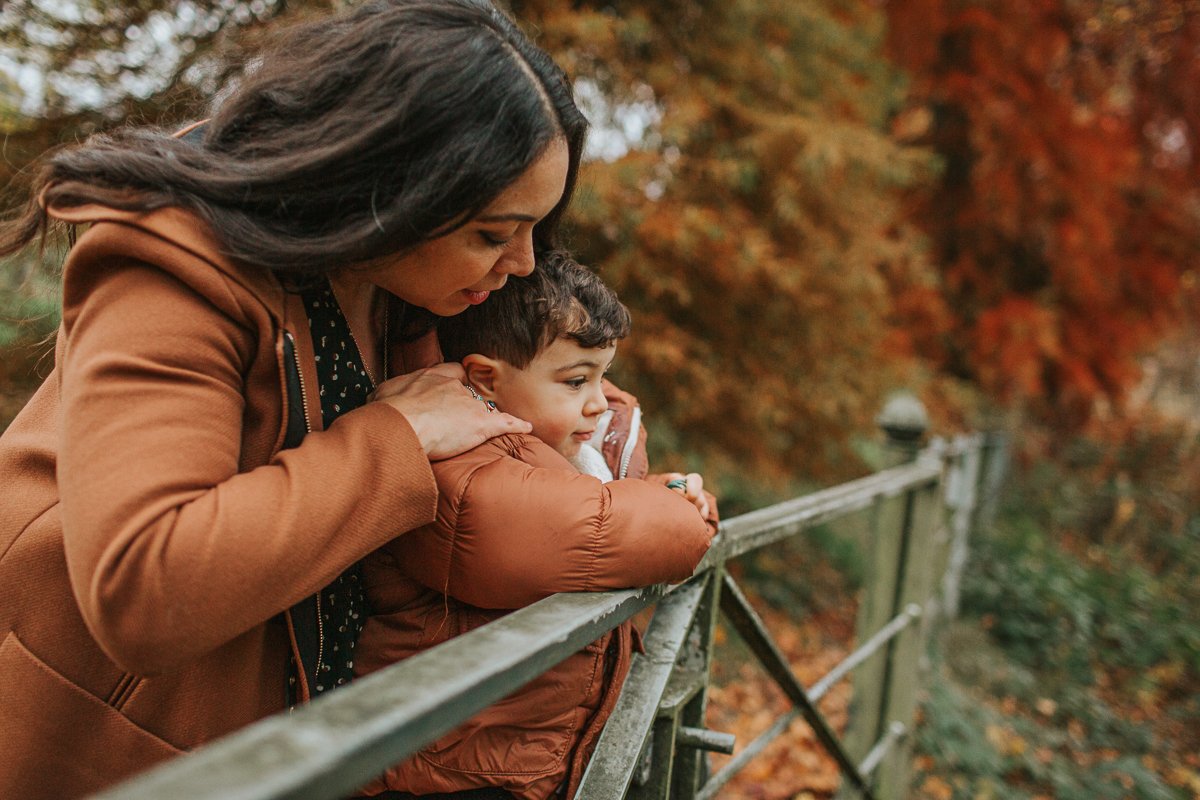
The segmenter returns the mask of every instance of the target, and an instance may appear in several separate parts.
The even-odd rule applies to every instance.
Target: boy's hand
[[[664,481],[667,487],[679,492],[695,505],[703,518],[708,520],[710,510],[708,498],[703,490],[703,477],[697,473],[689,473],[685,475],[680,473],[666,473],[656,477]]]
[[[509,433],[529,433],[532,428],[528,422],[497,411],[483,402],[465,384],[466,376],[461,364],[443,363],[385,381],[379,385],[373,394],[372,401],[387,404],[404,414],[431,461],[446,459],[472,449],[492,437]]]

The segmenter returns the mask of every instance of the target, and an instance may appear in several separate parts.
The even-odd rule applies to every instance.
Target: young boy
[[[512,279],[485,303],[439,323],[438,333],[446,359],[462,361],[471,385],[481,398],[533,424],[532,435],[499,436],[460,456],[433,464],[439,488],[438,522],[402,536],[370,556],[363,566],[371,612],[356,649],[356,672],[362,675],[419,652],[556,592],[605,590],[687,579],[706,550],[715,529],[715,511],[691,475],[691,499],[661,485],[669,475],[647,481],[644,442],[636,400],[602,380],[620,340],[629,333],[629,313],[599,278],[560,252],[541,257],[533,275]],[[386,773],[367,792],[400,791],[421,795],[494,787],[526,800],[573,794],[628,669],[635,636],[631,623],[626,623]]]

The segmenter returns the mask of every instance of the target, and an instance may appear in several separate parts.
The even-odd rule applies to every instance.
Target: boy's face
[[[533,427],[532,433],[567,458],[575,456],[584,442],[592,437],[599,417],[608,407],[601,388],[601,381],[616,353],[616,344],[603,348],[585,348],[569,338],[559,338],[541,352],[522,370],[497,360],[491,398],[501,410],[530,422]]]

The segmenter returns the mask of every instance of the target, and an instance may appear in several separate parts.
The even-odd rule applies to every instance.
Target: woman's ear
[[[501,367],[500,363],[496,360],[480,354],[469,354],[462,359],[462,364],[469,384],[474,387],[479,394],[486,399],[495,401],[495,382]]]

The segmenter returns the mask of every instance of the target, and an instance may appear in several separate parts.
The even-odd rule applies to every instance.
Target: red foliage
[[[1188,310],[1179,300],[1180,285],[1200,239],[1200,221],[1195,213],[1197,162],[1190,156],[1200,130],[1200,106],[1194,90],[1200,69],[1191,54],[1200,38],[1200,18],[1181,3],[1137,4],[1124,12],[1110,3],[1063,0],[916,0],[889,4],[891,53],[915,78],[908,116],[922,110],[929,124],[910,132],[911,139],[935,148],[946,164],[939,184],[917,206],[913,217],[929,234],[942,267],[946,305],[954,310],[944,336],[911,338],[918,351],[958,377],[977,382],[991,395],[1085,418],[1100,398],[1119,401],[1138,378],[1137,357]],[[924,322],[901,303],[915,327]]]

